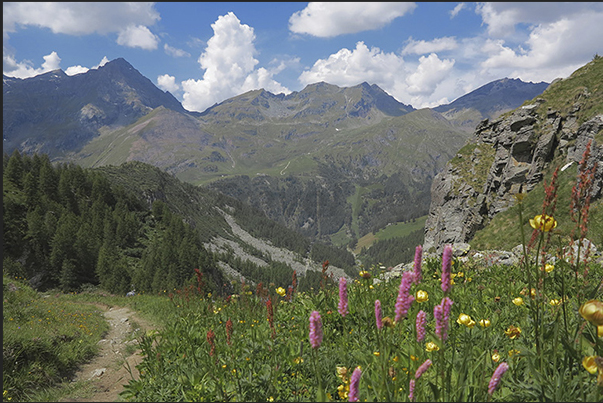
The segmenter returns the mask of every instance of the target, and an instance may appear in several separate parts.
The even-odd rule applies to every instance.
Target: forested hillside
[[[138,162],[100,169],[87,169],[71,163],[53,164],[46,154],[26,155],[16,151],[10,156],[5,153],[3,157],[3,267],[6,274],[27,279],[35,289],[44,290],[56,288],[66,292],[77,291],[88,285],[98,286],[111,293],[124,294],[134,289],[140,293],[158,293],[181,288],[196,282],[196,269],[198,269],[206,292],[229,292],[232,279],[226,277],[221,267],[226,264],[232,267],[252,284],[276,282],[285,287],[293,281],[294,271],[287,262],[277,261],[248,245],[241,244],[249,256],[257,256],[266,260],[265,265],[237,255],[234,250],[228,248],[217,251],[208,250],[206,246],[215,236],[236,241],[224,219],[214,207],[221,206],[256,237],[268,240],[275,245],[308,257],[314,262],[316,267],[300,275],[307,277],[304,288],[319,286],[322,276],[320,269],[322,262],[328,260],[347,271],[351,270],[355,260],[351,254],[333,246],[310,242],[300,235],[266,218],[263,214],[236,200],[180,181],[154,167]]]
[[[158,200],[151,211],[122,187],[112,186],[103,174],[71,164],[53,166],[47,156],[35,154],[31,156],[14,152],[10,158],[5,153],[3,160],[3,218],[4,222],[3,267],[8,274],[29,279],[31,284],[38,289],[58,288],[64,291],[75,291],[85,284],[98,285],[111,293],[125,293],[131,290],[133,282],[141,292],[155,292],[182,286],[193,277],[195,267],[203,273],[208,290],[216,290],[224,281],[211,254],[204,249],[197,233],[177,215],[172,213]]]

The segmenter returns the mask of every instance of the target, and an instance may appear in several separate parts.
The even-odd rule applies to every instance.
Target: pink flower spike
[[[357,402],[358,400],[358,389],[360,378],[362,374],[362,373],[361,369],[357,367],[353,372],[350,381],[348,397],[349,397],[349,402]]]
[[[444,247],[442,262],[441,287],[444,293],[448,292],[450,288],[451,273],[450,272],[451,268],[452,252],[452,246],[448,244]]]
[[[340,277],[339,286],[339,299],[338,312],[344,317],[347,315],[348,311],[348,306],[347,285],[347,281],[345,277]]]
[[[416,370],[415,375],[415,379],[417,379],[418,380],[425,371],[431,366],[432,362],[430,359],[428,359]]]
[[[318,311],[313,311],[310,316],[309,321],[309,335],[310,343],[315,350],[321,345],[323,337],[322,324],[321,317]]]
[[[410,401],[414,401],[414,395],[415,383],[415,379],[411,379],[409,383],[409,396],[408,396]]]
[[[382,313],[381,304],[379,300],[375,300],[375,313],[376,323],[378,330],[381,330],[383,328],[382,317]]]
[[[425,336],[426,313],[422,310],[417,313],[416,320],[416,326],[417,342],[422,342]]]
[[[493,393],[496,389],[500,381],[503,374],[508,370],[509,366],[506,362],[501,362],[498,366],[494,372],[491,379],[489,383],[488,392],[491,396]]]
[[[414,261],[414,282],[415,284],[419,284],[421,282],[422,278],[422,266],[421,268],[422,260],[422,247],[423,246],[419,245],[416,247]]]
[[[395,306],[395,321],[399,322],[402,317],[406,316],[407,313],[412,303],[415,299],[413,295],[409,294],[410,288],[413,282],[414,275],[411,271],[407,271],[403,273],[401,281],[399,288],[399,292]]]

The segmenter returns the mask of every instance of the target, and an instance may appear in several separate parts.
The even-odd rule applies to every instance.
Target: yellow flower
[[[552,272],[554,269],[554,265],[550,264],[546,264],[544,267],[544,271],[546,271],[548,273]],[[542,268],[541,269],[542,271]]]
[[[285,296],[286,295],[286,291],[283,287],[279,287],[276,289],[276,293],[281,296]]]
[[[436,343],[432,342],[427,342],[425,346],[425,350],[428,352],[434,351],[438,351],[439,349],[439,348]]]
[[[429,300],[429,297],[427,292],[423,290],[418,290],[416,294],[416,301],[420,303],[423,302],[425,302]]]
[[[384,317],[382,321],[383,325],[388,328],[393,328],[395,325],[394,321],[389,317]]]
[[[552,306],[556,306],[560,305],[561,301],[558,299],[551,299],[550,301],[550,305]]]
[[[359,274],[362,278],[366,279],[370,279],[371,278],[371,274],[369,272],[362,270],[364,271],[360,271]]]
[[[464,325],[471,328],[475,325],[475,323],[470,316],[463,313],[461,313],[458,318],[457,321],[457,323]]]
[[[513,303],[518,306],[523,305],[523,299],[520,297],[516,297],[518,298],[513,299]]]
[[[380,356],[380,352],[377,351],[372,353],[376,356]]]
[[[548,232],[553,229],[556,228],[557,224],[556,220],[552,216],[544,215],[536,215],[534,218],[529,220],[530,225],[532,228],[540,230],[544,232]]]
[[[495,362],[499,362],[500,358],[501,358],[499,353],[497,352],[496,352],[492,354],[491,359]]]
[[[521,330],[520,328],[513,325],[510,325],[508,329],[504,332],[509,338],[513,340],[520,336],[521,334]]]
[[[513,349],[508,352],[509,357],[513,357],[511,356],[516,355],[520,353],[520,351],[516,349]]]
[[[598,337],[603,337],[603,326],[599,326],[598,325],[597,330]]]
[[[579,312],[583,318],[591,323],[596,326],[603,326],[603,302],[594,299],[586,302],[580,307]]]
[[[596,364],[595,361],[595,356],[589,356],[584,358],[582,362],[583,367],[590,373],[592,374],[596,374],[598,369]]]
[[[337,375],[344,383],[346,381],[347,377],[348,370],[346,367],[338,366],[336,367]]]
[[[459,277],[464,277],[464,273],[462,272],[458,272],[457,275]]]
[[[485,328],[485,327],[489,327],[491,323],[489,319],[483,319],[479,321],[480,326],[481,326]]]

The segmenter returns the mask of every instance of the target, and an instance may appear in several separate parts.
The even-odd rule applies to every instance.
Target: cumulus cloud
[[[198,60],[201,67],[205,71],[201,80],[190,79],[182,82],[182,87],[184,91],[183,106],[187,109],[193,111],[202,111],[214,104],[245,91],[262,87],[272,91],[291,92],[272,79],[273,72],[266,69],[254,70],[259,61],[253,56],[256,52],[254,44],[255,36],[253,28],[240,22],[233,12],[220,17],[212,26],[214,34],[207,42],[207,47]]]
[[[161,89],[173,93],[180,89],[180,87],[175,81],[175,77],[166,74],[162,75],[157,77],[157,86]]]
[[[478,3],[475,10],[477,14],[481,16],[484,24],[487,25],[488,34],[496,38],[501,38],[508,37],[515,33],[515,27],[519,24],[524,24],[531,25],[535,27],[541,24],[547,24],[554,23],[563,19],[574,20],[579,19],[581,15],[592,13],[598,14],[603,12],[603,3],[563,2],[489,2],[487,3]],[[585,26],[583,32],[589,32],[586,28]]]
[[[437,38],[431,41],[423,41],[425,40],[416,41],[410,38],[401,53],[402,55],[411,54],[416,54],[418,55],[457,49],[458,48],[458,44],[455,38],[451,37],[444,37],[442,38]]]
[[[434,92],[436,87],[449,73],[454,65],[454,60],[441,60],[434,52],[427,57],[423,56],[419,58],[419,65],[414,73],[410,74],[405,80],[408,85],[407,92],[412,95],[430,95]]]
[[[341,86],[354,86],[364,81],[388,86],[392,86],[403,66],[404,60],[393,53],[385,53],[376,47],[370,49],[362,42],[358,42],[354,51],[344,48],[324,59],[317,60],[310,70],[306,70],[300,75],[299,80],[304,85],[322,81]]]
[[[342,49],[326,58],[316,61],[312,67],[301,74],[298,80],[304,85],[322,81],[345,87],[357,85],[365,81],[371,84],[376,84],[401,102],[410,103],[415,107],[432,106],[434,96],[439,85],[450,77],[455,61],[450,59],[441,59],[434,53],[421,57],[416,61],[405,61],[402,56],[391,53],[384,52],[375,47],[369,48],[362,42],[358,42],[354,50]],[[442,100],[442,95],[438,95],[438,99]]]
[[[24,79],[32,77],[55,70],[60,69],[60,65],[61,59],[55,51],[52,51],[49,55],[43,56],[44,61],[39,68],[35,68],[32,62],[28,61],[18,62],[10,55],[3,55],[3,74],[12,77]],[[64,71],[68,75],[73,75],[87,72],[89,69],[82,66],[78,65],[69,67]],[[104,65],[109,61],[105,56],[98,65],[91,68],[95,69]]]
[[[159,41],[158,37],[152,33],[147,26],[152,25],[160,19],[160,15],[154,8],[154,3],[132,2],[11,2],[3,4],[3,26],[4,54],[7,54],[6,48],[10,33],[28,26],[47,28],[55,34],[79,35],[118,33],[117,44],[129,47],[137,47],[149,50],[156,49]]]
[[[172,47],[167,44],[164,44],[164,49],[165,53],[173,57],[190,57],[191,55],[187,52],[181,49],[176,48]]]
[[[525,81],[545,81],[549,82],[558,77],[565,77],[581,66],[593,56],[592,49],[602,48],[600,38],[603,38],[603,10],[597,12],[591,11],[580,13],[575,13],[569,18],[563,17],[553,21],[539,24],[533,27],[526,42],[521,46],[514,48],[501,39],[493,39],[486,41],[483,50],[487,57],[480,65],[482,70],[495,73],[505,71],[515,78],[520,78]]]
[[[159,40],[157,36],[152,33],[146,26],[139,25],[135,26],[132,25],[121,31],[118,36],[117,40],[117,44],[129,47],[137,47],[148,50],[153,50],[157,48]]]
[[[34,68],[32,63],[28,61],[20,63],[16,62],[16,60],[10,56],[4,54],[3,59],[4,69],[3,74],[11,77],[22,78],[28,78],[54,70],[59,69],[61,59],[55,51],[52,51],[49,55],[43,56],[44,61],[40,68]]]
[[[154,3],[133,2],[10,2],[3,4],[3,31],[8,32],[14,32],[18,26],[35,26],[43,28],[48,28],[54,33],[73,35],[86,35],[94,33],[105,34],[113,32],[121,32],[124,26],[139,25],[152,25],[160,19],[160,15],[154,8]]]
[[[416,7],[416,3],[398,2],[323,2],[310,2],[305,9],[295,13],[289,18],[289,28],[292,33],[307,34],[319,37],[331,37],[346,34],[382,28],[397,18],[413,11]]]

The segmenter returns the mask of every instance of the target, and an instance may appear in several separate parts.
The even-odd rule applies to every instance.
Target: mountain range
[[[84,167],[117,166],[128,161],[140,161],[157,167],[186,182],[216,190],[250,204],[274,220],[311,238],[343,245],[353,245],[356,239],[390,225],[425,216],[428,211],[431,181],[470,137],[475,125],[484,118],[493,118],[542,92],[548,83],[525,83],[519,80],[503,79],[490,83],[446,105],[435,108],[417,109],[399,102],[376,85],[366,83],[344,88],[322,82],[309,85],[301,91],[286,95],[254,90],[226,100],[200,113],[187,112],[172,95],[159,89],[125,60],[119,58],[86,73],[70,76],[59,70],[26,79],[3,77],[3,136],[5,152],[47,153],[54,162],[74,162]]]

